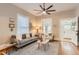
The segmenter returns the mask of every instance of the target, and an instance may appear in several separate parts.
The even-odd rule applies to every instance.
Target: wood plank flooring
[[[79,47],[76,47],[73,43],[67,42],[61,42],[59,50],[59,55],[79,55]]]
[[[79,55],[79,47],[76,47],[73,43],[69,42],[65,42],[53,41],[55,42],[50,42],[50,47],[47,51],[43,51],[39,49],[38,51],[37,47],[37,43],[34,43],[25,47],[22,47],[24,48],[17,50],[19,51],[16,51],[12,54],[10,55]]]

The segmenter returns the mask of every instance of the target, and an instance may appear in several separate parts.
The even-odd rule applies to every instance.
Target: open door
[[[78,25],[77,36],[77,43],[78,45],[76,46],[79,46],[79,16],[78,18]]]

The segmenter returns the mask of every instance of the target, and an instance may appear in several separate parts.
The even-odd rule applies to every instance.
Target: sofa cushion
[[[26,42],[30,40],[31,39],[24,39],[20,41],[20,44],[26,43]]]
[[[26,39],[26,34],[22,34],[22,39]]]

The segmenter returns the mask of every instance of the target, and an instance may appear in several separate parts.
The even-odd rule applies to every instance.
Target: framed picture
[[[13,23],[14,22],[14,18],[9,17],[11,18],[8,19],[10,20],[8,21]]]
[[[9,24],[9,28],[15,28],[15,24]]]

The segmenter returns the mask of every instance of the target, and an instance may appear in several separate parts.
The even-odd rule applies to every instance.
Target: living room
[[[0,4],[0,20],[1,22],[0,23],[1,25],[0,25],[0,45],[2,46],[0,47],[1,49],[0,50],[1,50],[1,54],[14,54],[15,55],[15,54],[18,54],[18,55],[20,54],[23,55],[24,54],[24,55],[32,54],[32,55],[37,55],[40,54],[41,55],[41,54],[45,54],[46,55],[47,54],[47,55],[58,55],[58,54],[64,54],[60,52],[60,49],[63,49],[61,47],[62,44],[65,44],[63,43],[64,40],[65,42],[72,42],[75,46],[78,46],[78,39],[77,39],[77,35],[76,35],[78,31],[78,27],[79,27],[77,21],[78,21],[78,15],[79,15],[79,6],[78,6],[79,4],[78,3],[64,3],[62,4],[62,3],[13,3],[12,5],[11,3],[2,3],[2,4]],[[42,35],[43,36],[43,38],[46,38],[44,36],[49,37],[47,35],[47,33],[50,34],[51,37],[50,37],[51,40],[50,41],[53,41],[51,43],[47,44],[48,43],[48,40],[46,41],[46,44],[44,44],[44,45],[48,44],[47,45],[49,45],[50,46],[50,48],[49,47],[47,47],[46,49],[43,49],[46,50],[47,49],[48,51],[42,51],[39,48],[43,48],[39,46],[41,44],[38,42],[38,37]],[[48,7],[49,7],[53,5],[53,7],[50,8],[50,10],[53,9],[53,12],[51,12],[47,14],[43,14],[43,12],[39,12],[39,10],[41,10],[41,7],[39,7],[45,5],[45,7],[49,9]],[[67,31],[65,31],[66,32],[66,35],[62,33],[64,33],[64,30],[62,26],[64,22],[64,20],[68,20],[68,21],[71,20],[69,23],[66,21],[69,24],[75,23],[75,25],[71,26],[71,25],[67,25],[70,26],[68,30],[68,27],[65,26],[66,27],[65,30],[67,29]],[[6,44],[10,44],[11,43],[12,45],[10,45],[10,47],[8,49],[2,49],[2,48],[5,48],[6,47]],[[15,42],[16,40],[14,41],[14,39],[17,39],[17,42],[20,42],[20,43],[18,43],[18,45],[17,46]],[[12,50],[10,53],[8,53],[9,51],[6,51],[7,50],[9,49],[9,50]],[[30,51],[31,49],[33,49],[31,52],[27,52]],[[76,53],[70,53],[70,54],[76,54]],[[53,50],[53,47],[56,48]],[[35,49],[38,48],[35,52]],[[61,21],[63,21],[61,25]],[[17,48],[14,47],[16,45]],[[17,50],[17,51],[13,51],[13,50]],[[51,53],[52,50],[53,52]],[[73,30],[71,31],[71,29]],[[67,31],[69,31],[68,33]],[[69,33],[71,31],[71,33]],[[70,37],[69,35],[71,35]],[[27,40],[25,40],[27,38]],[[33,43],[32,45],[31,43]],[[60,47],[59,49],[58,47]],[[10,49],[11,47],[12,49]],[[49,48],[48,50],[47,48]],[[26,51],[26,49],[28,50]],[[24,52],[26,52],[25,54]],[[30,47],[29,47],[30,44]],[[29,38],[31,38],[29,39]],[[26,45],[28,45],[26,46]],[[36,47],[34,48],[34,47]],[[15,53],[15,52],[17,52]],[[36,11],[37,10],[37,11]],[[71,27],[72,27],[72,28]],[[70,31],[69,30],[70,30]],[[72,35],[71,34],[72,34]],[[51,38],[52,38],[52,39]],[[13,43],[13,44],[12,44]],[[67,44],[67,43],[66,44]],[[69,44],[69,43],[68,43]],[[43,45],[43,44],[42,45]],[[8,46],[8,45],[7,45]],[[44,47],[44,46],[43,46]],[[23,49],[23,50],[22,50]],[[2,51],[3,50],[3,51]],[[4,52],[5,51],[5,52]],[[24,52],[23,52],[24,51]],[[34,52],[33,52],[34,51]],[[22,52],[23,52],[23,53]],[[66,54],[66,53],[65,53]],[[79,53],[78,54],[79,54]]]

